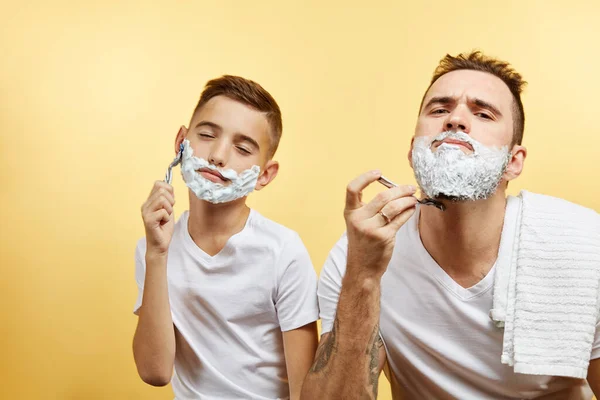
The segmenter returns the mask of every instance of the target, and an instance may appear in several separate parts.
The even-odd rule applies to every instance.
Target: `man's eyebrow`
[[[497,107],[490,103],[481,99],[475,98],[470,100],[470,102],[481,108],[483,108],[487,109],[491,111],[495,114],[501,118],[502,114]]]
[[[468,101],[478,107],[490,110],[495,114],[501,118],[502,114],[498,108],[489,102],[478,98],[473,98]],[[429,107],[434,104],[438,104],[447,105],[453,104],[457,101],[453,97],[447,96],[441,96],[437,97],[434,97],[429,100],[424,109]]]
[[[218,124],[208,121],[201,121],[194,127],[197,128],[198,128],[202,126],[208,126],[218,130],[219,130],[223,129]]]
[[[430,99],[427,103],[424,108],[425,109],[429,108],[431,105],[436,104],[442,104],[446,105],[455,103],[456,101],[455,99],[449,96],[440,96],[438,97],[434,97]]]

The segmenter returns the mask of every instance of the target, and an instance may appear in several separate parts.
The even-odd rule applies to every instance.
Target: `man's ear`
[[[503,179],[507,181],[513,180],[520,176],[522,172],[524,167],[524,163],[527,155],[527,150],[524,146],[518,145],[514,145],[511,154],[511,158],[508,163],[505,171],[503,175]]]
[[[175,154],[179,153],[181,143],[183,142],[187,135],[188,129],[184,126],[182,125],[179,130],[176,136],[175,143]]]
[[[277,176],[279,168],[279,163],[273,160],[269,160],[266,164],[259,177],[258,178],[257,183],[254,190],[260,190],[265,187]]]
[[[412,169],[412,154],[414,142],[415,139],[413,135],[413,139],[412,137],[410,147],[409,149],[408,156],[409,165]]]

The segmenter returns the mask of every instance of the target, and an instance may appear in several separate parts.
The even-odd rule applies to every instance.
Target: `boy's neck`
[[[189,196],[190,207],[189,211],[188,228],[189,233],[194,242],[204,251],[209,255],[213,255],[219,252],[225,245],[230,237],[242,231],[245,226],[251,209],[245,204],[246,197],[230,202],[217,204],[213,204],[199,199],[191,192]]]

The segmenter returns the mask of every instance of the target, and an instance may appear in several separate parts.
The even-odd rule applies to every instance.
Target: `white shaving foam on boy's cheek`
[[[208,161],[193,155],[193,151],[187,138],[183,143],[184,147],[181,165],[181,172],[184,180],[189,189],[200,199],[214,203],[220,203],[232,201],[246,196],[255,189],[260,171],[260,167],[254,166],[238,174],[233,169],[222,170],[211,164]],[[227,185],[210,181],[196,171],[202,168],[207,168],[218,171],[221,175],[230,181]]]
[[[415,139],[412,155],[415,176],[422,190],[428,197],[434,198],[444,195],[461,200],[472,200],[485,199],[495,192],[501,180],[510,156],[507,145],[501,148],[489,148],[474,140],[463,132],[445,132],[435,137],[423,137]],[[472,146],[474,150],[472,154],[466,154],[462,151],[461,146],[445,143],[439,145],[434,154],[431,149],[431,144],[435,141],[440,141],[449,137],[468,143]]]

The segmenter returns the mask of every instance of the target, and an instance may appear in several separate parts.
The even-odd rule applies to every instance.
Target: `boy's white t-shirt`
[[[585,380],[534,375],[514,374],[512,367],[500,363],[504,331],[496,327],[489,316],[493,298],[494,268],[479,282],[470,288],[462,288],[437,264],[422,244],[418,230],[419,210],[417,206],[417,211],[397,234],[393,255],[381,282],[380,333],[385,345],[393,397],[397,399],[526,399],[534,398],[579,400],[592,398],[592,394]],[[343,278],[346,268],[348,240],[345,233],[331,251],[321,273],[318,289],[322,334],[331,331]],[[600,337],[597,329],[591,359],[600,358]],[[507,223],[502,234],[513,235],[516,228],[514,224]]]
[[[195,244],[188,231],[188,211],[184,213],[177,222],[169,249],[167,270],[169,297],[176,338],[176,354],[172,387],[177,399],[287,399],[289,394],[282,336],[282,332],[298,328],[318,320],[318,308],[316,296],[317,278],[308,253],[297,233],[264,217],[252,209],[242,231],[231,237],[223,249],[211,257]],[[138,242],[135,255],[136,265],[135,275],[139,291],[134,310],[136,314],[142,303],[145,272],[146,239],[142,238]]]

